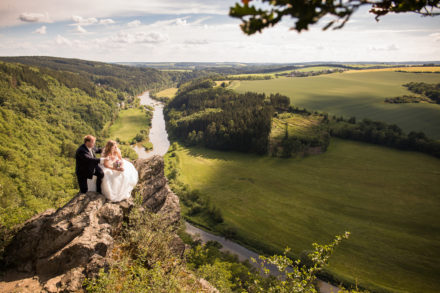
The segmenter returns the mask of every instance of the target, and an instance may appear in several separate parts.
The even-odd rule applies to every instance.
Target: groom
[[[75,157],[76,159],[76,173],[81,193],[86,193],[88,190],[87,179],[92,179],[93,175],[97,175],[97,182],[96,180],[97,187],[96,191],[101,194],[101,183],[104,176],[103,171],[98,164],[99,164],[101,159],[96,158],[95,153],[101,153],[102,149],[98,149],[94,148],[96,139],[93,135],[86,135],[84,138],[84,143],[77,149]]]

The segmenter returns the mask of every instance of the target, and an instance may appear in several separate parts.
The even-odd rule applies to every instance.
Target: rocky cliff
[[[108,201],[103,195],[95,192],[89,192],[85,194],[78,194],[64,206],[56,210],[48,210],[30,219],[24,223],[5,250],[4,259],[2,266],[3,275],[0,281],[0,292],[33,292],[37,291],[58,292],[70,292],[80,290],[84,279],[92,277],[101,269],[109,265],[116,236],[120,230],[129,212],[133,207],[132,198],[118,203]],[[180,218],[179,198],[169,189],[164,173],[164,161],[159,155],[146,160],[142,159],[134,162],[139,174],[139,182],[134,191],[139,192],[142,198],[142,207],[151,211],[163,215],[163,219],[171,225],[176,224]]]

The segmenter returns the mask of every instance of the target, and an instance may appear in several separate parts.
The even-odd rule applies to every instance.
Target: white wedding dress
[[[123,165],[124,171],[113,170],[102,165],[101,165],[104,175],[102,182],[101,189],[102,194],[108,199],[115,202],[118,202],[128,198],[131,196],[131,192],[137,183],[138,181],[138,173],[132,163],[124,159],[123,160]],[[111,164],[114,163],[109,159]]]

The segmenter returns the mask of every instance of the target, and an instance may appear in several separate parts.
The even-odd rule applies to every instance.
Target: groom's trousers
[[[93,175],[97,176],[96,185],[97,186],[96,191],[99,193],[101,193],[101,185],[104,174],[103,170],[98,166],[96,166]],[[80,188],[80,192],[82,193],[86,193],[88,190],[87,179],[92,179],[85,176],[81,176],[77,174],[78,183]]]

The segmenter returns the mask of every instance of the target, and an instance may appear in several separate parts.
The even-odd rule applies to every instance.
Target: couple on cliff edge
[[[129,198],[132,190],[137,183],[138,179],[138,173],[132,163],[122,158],[121,153],[115,141],[109,140],[104,148],[95,148],[96,137],[87,134],[84,138],[84,143],[77,149],[75,157],[76,159],[76,174],[81,193],[85,193],[88,191],[94,191],[95,187],[92,179],[95,174],[96,178],[96,191],[103,194],[108,199],[117,202]],[[101,153],[101,158],[96,158],[96,153]]]

